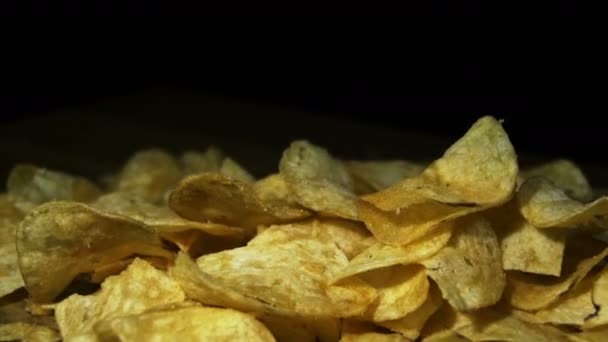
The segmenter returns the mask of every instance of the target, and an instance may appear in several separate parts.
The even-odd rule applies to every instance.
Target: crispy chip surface
[[[48,342],[62,341],[59,334],[54,330],[44,326],[39,326],[27,323],[19,322],[15,323],[0,325],[0,341],[15,341]]]
[[[371,323],[352,320],[344,320],[342,326],[342,337],[340,341],[345,342],[403,342],[412,341],[399,334],[393,333],[381,332],[379,328]]]

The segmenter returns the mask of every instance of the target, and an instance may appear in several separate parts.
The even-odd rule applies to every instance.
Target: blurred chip
[[[433,256],[421,262],[427,269],[427,273],[438,285],[444,298],[456,309],[461,311],[477,309],[493,305],[501,298],[506,282],[505,275],[502,269],[500,248],[495,234],[489,222],[481,216],[472,216],[459,219],[456,223],[456,231],[446,246]]]
[[[593,329],[588,329],[579,333],[574,334],[574,333],[570,335],[572,341],[581,342],[604,342],[608,340],[608,326],[604,325]]]
[[[53,300],[78,274],[90,272],[103,265],[108,264],[135,254],[172,258],[172,254],[162,248],[162,242],[151,227],[122,216],[105,214],[84,204],[69,202],[52,202],[42,205],[29,212],[18,227],[16,244],[19,255],[19,265],[27,290],[35,301],[43,303]]]
[[[361,321],[349,320],[344,320],[342,325],[341,342],[406,342],[411,340],[399,334],[387,332],[371,323]]]
[[[40,326],[21,322],[12,323],[0,325],[0,341],[17,341],[40,342],[50,342],[61,341],[59,334],[54,330],[44,326]]]
[[[134,154],[125,164],[117,180],[116,191],[131,192],[141,196],[154,203],[161,201],[168,190],[177,182],[181,175],[181,171],[175,158],[165,151],[157,149],[150,149],[141,151]]]
[[[522,175],[524,179],[531,178],[537,176],[542,176],[553,182],[558,187],[563,189],[569,197],[585,202],[591,200],[593,195],[591,187],[588,181],[580,168],[575,165],[572,161],[564,159],[559,159],[551,162],[528,169],[522,171]]]
[[[219,170],[220,173],[248,184],[251,184],[255,183],[255,178],[251,174],[235,161],[230,158],[225,158],[223,161],[221,166]]]
[[[24,209],[28,209],[36,205],[55,200],[65,200],[85,202],[91,201],[101,195],[101,191],[96,185],[84,178],[42,168],[27,164],[18,164],[10,172],[7,182],[7,191],[14,201]]]
[[[464,342],[471,341],[467,338],[462,336],[451,330],[442,330],[444,331],[437,332],[422,339],[423,342]]]
[[[375,269],[400,264],[409,264],[418,262],[433,255],[447,244],[452,234],[453,226],[453,222],[447,222],[437,229],[431,231],[428,235],[405,246],[391,246],[378,242],[368,248],[352,259],[347,267],[338,272],[330,281],[332,283],[356,274]]]
[[[274,341],[273,336],[264,325],[248,314],[228,309],[205,307],[198,305],[173,304],[160,308],[152,309],[140,314],[132,314],[105,320],[96,324],[94,330],[101,340],[108,341],[237,341],[254,341],[269,342]]]
[[[357,212],[356,199],[353,180],[341,161],[333,158],[328,151],[307,141],[295,141],[284,151],[279,166],[280,173],[290,191],[297,202],[305,207],[324,214],[350,219],[357,220],[359,216]]]
[[[19,269],[18,262],[18,256],[15,244],[10,242],[0,246],[0,298],[15,291],[16,290],[24,286],[24,282]]]
[[[341,320],[334,318],[319,318],[308,319],[293,317],[285,317],[269,315],[260,315],[258,318],[270,331],[278,342],[287,341],[306,342],[310,341],[329,342],[336,342],[340,340],[341,328]]]
[[[75,294],[63,300],[55,306],[55,314],[63,337],[65,338],[89,332],[95,323],[110,318],[140,313],[150,308],[164,304],[182,302],[186,298],[178,283],[143,260],[135,259],[127,269],[118,276],[112,276],[102,283],[100,292],[86,296]]]
[[[583,204],[567,196],[563,189],[559,188],[550,181],[542,177],[535,177],[529,179],[522,184],[517,195],[517,201],[521,212],[528,222],[539,228],[553,227],[560,228],[573,228],[579,225],[597,225],[608,229],[608,221],[604,218],[608,213],[608,197],[603,197],[587,204]]]
[[[283,179],[280,174],[272,174],[255,182],[253,186],[253,189],[257,196],[263,201],[269,203],[275,202],[287,204],[294,204],[295,202],[290,197],[290,192],[287,185]]]
[[[592,239],[575,236],[567,240],[565,254],[563,261],[561,276],[559,278],[555,277],[515,272],[509,272],[508,277],[508,286],[505,295],[506,299],[513,307],[529,311],[542,309],[547,307],[568,291],[574,290],[581,280],[599,263],[608,255],[608,247],[605,243]]]
[[[253,229],[260,224],[272,224],[304,218],[311,215],[308,211],[285,204],[280,204],[276,202],[264,202],[256,195],[251,186],[235,179],[220,174],[206,173],[187,177],[180,181],[171,196],[169,202],[171,209],[186,219],[204,222],[210,221],[223,224]]]
[[[349,161],[345,162],[345,166],[353,178],[357,194],[367,194],[385,189],[393,185],[406,178],[417,176],[424,171],[425,165],[408,161],[393,160],[395,161]]]
[[[477,121],[462,138],[452,145],[441,158],[432,163],[420,176],[408,178],[393,186],[377,193],[364,196],[359,208],[361,217],[377,239],[389,245],[405,245],[423,236],[436,227],[441,222],[505,203],[511,198],[516,184],[518,169],[515,153],[511,144],[500,123],[491,117],[484,117]]]
[[[185,175],[208,172],[218,172],[225,157],[221,150],[214,146],[210,146],[204,152],[192,151],[183,152],[180,158],[180,163]]]

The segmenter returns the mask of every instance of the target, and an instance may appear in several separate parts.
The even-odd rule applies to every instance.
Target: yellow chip
[[[159,202],[163,199],[166,192],[177,182],[181,175],[181,171],[175,158],[165,151],[157,149],[151,149],[138,152],[131,157],[126,163],[117,179],[116,190],[124,192],[131,192],[141,196],[152,202]]]
[[[372,286],[378,291],[378,297],[368,312],[368,315],[372,320],[377,322],[382,321],[395,320],[403,317],[419,308],[427,299],[429,288],[429,284],[424,267],[417,265],[410,265],[406,266],[398,265],[372,270],[360,275],[360,277]]]
[[[437,332],[422,339],[422,342],[465,342],[470,341],[469,339],[460,335],[453,331],[449,330],[442,330],[444,331]]]
[[[223,224],[253,229],[260,224],[270,224],[284,222],[304,218],[311,215],[308,211],[285,204],[280,204],[276,202],[264,202],[256,195],[251,186],[235,179],[217,173],[205,173],[187,177],[180,181],[170,198],[169,204],[172,209],[181,216],[188,219],[203,222],[210,221]]]
[[[424,171],[425,166],[421,164],[408,161],[395,160],[391,161],[348,161],[344,163],[355,183],[356,194],[364,194],[382,190],[391,186],[406,178],[417,176]]]
[[[59,334],[54,330],[44,326],[40,326],[21,322],[12,323],[0,325],[0,341],[17,341],[40,342],[52,342],[61,341]]]
[[[309,341],[330,342],[336,342],[340,340],[341,328],[341,320],[333,318],[311,319],[306,319],[294,317],[286,317],[266,315],[262,315],[257,317],[271,332],[277,341],[286,341],[305,342]]]
[[[280,173],[290,191],[297,202],[305,207],[324,214],[350,219],[357,220],[359,216],[357,212],[356,197],[354,193],[354,182],[342,162],[332,157],[328,151],[307,141],[295,141],[284,151],[279,166]]]
[[[30,206],[43,203],[54,200],[65,200],[85,202],[91,201],[101,195],[101,191],[96,185],[84,178],[42,168],[27,164],[18,164],[10,172],[7,182],[7,190],[9,195],[19,204]]]
[[[289,189],[280,174],[272,174],[253,183],[253,189],[260,200],[269,203],[275,202],[294,205],[295,201],[291,198]]]
[[[518,169],[515,152],[501,124],[492,117],[484,117],[477,121],[462,138],[453,144],[442,157],[431,164],[420,176],[408,178],[380,192],[365,196],[359,206],[360,216],[377,239],[388,245],[405,245],[425,235],[442,222],[505,203],[512,197],[516,184]]]
[[[542,309],[547,307],[554,302],[562,295],[568,291],[574,290],[581,280],[599,263],[608,255],[608,246],[604,243],[593,239],[576,237],[567,240],[564,260],[563,262],[561,275],[559,278],[532,274],[527,274],[516,272],[510,272],[508,275],[508,285],[505,294],[506,299],[513,307],[529,311]]]
[[[551,162],[528,169],[522,171],[522,178],[525,179],[537,176],[542,176],[550,180],[558,187],[563,189],[569,197],[585,202],[591,200],[593,196],[591,186],[580,168],[575,165],[572,161],[564,159],[559,159]]]
[[[604,325],[608,324],[608,269],[605,267],[595,280],[592,290],[592,301],[597,310],[596,314],[585,319],[584,326],[585,329],[595,328]]]
[[[95,325],[94,331],[101,340],[108,341],[226,341],[249,341],[272,342],[276,340],[264,325],[248,314],[228,309],[205,307],[198,305],[185,305],[171,305],[156,309],[152,309],[140,314],[135,314],[104,320]]]
[[[219,173],[220,173],[243,182],[249,184],[255,183],[255,177],[251,175],[251,174],[235,161],[230,158],[225,158],[222,163],[221,168],[220,166]]]
[[[71,202],[50,202],[31,210],[18,227],[16,244],[19,257],[19,265],[27,290],[35,301],[43,303],[53,300],[78,274],[90,272],[101,266],[127,257],[134,254],[159,256],[171,259],[174,255],[162,248],[162,242],[153,229],[145,225],[122,216],[105,214],[83,204]]]
[[[161,271],[158,270],[143,260],[135,259],[127,269],[119,275],[110,277],[103,282],[100,291],[94,294],[85,296],[74,294],[55,305],[55,315],[63,338],[68,338],[79,334],[88,333],[97,322],[110,318],[133,314],[138,314],[150,308],[169,303],[178,303],[185,300],[185,295],[178,282],[174,280]]]
[[[608,228],[608,221],[604,218],[608,213],[608,197],[602,197],[588,204],[584,204],[567,196],[565,192],[550,181],[542,177],[535,177],[529,179],[522,184],[517,195],[517,201],[522,215],[533,225],[539,228],[555,227],[556,228],[573,228],[580,225],[596,225],[604,228]]]
[[[184,175],[188,175],[207,172],[218,172],[221,167],[222,162],[225,158],[223,152],[214,146],[210,146],[204,152],[192,151],[183,152],[180,158],[180,163],[184,173]]]
[[[439,308],[442,302],[441,294],[435,285],[429,288],[428,296],[425,301],[420,307],[401,318],[394,320],[380,322],[376,322],[377,325],[385,327],[406,337],[412,340],[416,340],[420,335],[422,329],[427,321]]]
[[[24,286],[24,282],[19,269],[18,260],[18,256],[15,244],[10,242],[0,246],[0,298],[5,296]]]
[[[489,222],[481,216],[471,216],[459,219],[456,223],[456,229],[447,246],[442,249],[435,255],[420,262],[427,268],[427,273],[438,285],[444,298],[456,309],[461,311],[477,309],[493,305],[501,298],[506,282],[505,276],[501,262],[501,254],[497,238]]]
[[[367,322],[351,320],[344,320],[342,324],[341,342],[406,342],[411,340],[399,334],[391,333],[381,332],[379,328],[371,323]]]
[[[418,262],[431,256],[438,252],[441,248],[447,244],[452,234],[453,226],[453,222],[446,222],[439,228],[434,230],[424,237],[405,246],[391,246],[378,242],[368,248],[352,259],[347,267],[338,272],[329,282],[334,283],[340,280],[360,273],[379,268],[400,264],[409,264]]]
[[[608,340],[608,326],[603,326],[586,330],[577,334],[571,334],[572,341],[579,342],[604,342]]]

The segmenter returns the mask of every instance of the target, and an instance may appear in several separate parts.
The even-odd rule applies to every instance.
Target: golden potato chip
[[[383,332],[376,326],[371,323],[367,322],[351,320],[344,320],[342,324],[341,342],[406,342],[411,340],[399,334],[387,332]]]
[[[584,204],[568,197],[565,192],[550,181],[542,177],[535,177],[527,180],[521,185],[517,195],[517,201],[522,215],[533,225],[539,228],[555,227],[558,228],[573,228],[579,225],[597,225],[603,228],[608,228],[608,222],[604,218],[608,213],[608,197],[602,197],[588,204]]]
[[[453,226],[453,222],[445,222],[442,226],[432,231],[426,236],[405,246],[394,246],[386,245],[380,242],[376,243],[352,259],[347,267],[338,272],[329,282],[334,283],[339,280],[357,274],[382,267],[386,267],[399,264],[409,264],[418,262],[433,255],[447,244],[452,234]]]
[[[192,151],[183,152],[180,158],[180,163],[185,175],[208,172],[217,172],[221,169],[222,162],[225,158],[223,152],[215,146],[210,146],[204,152]]]
[[[101,266],[135,254],[166,257],[170,259],[174,255],[162,248],[162,242],[152,228],[122,216],[106,214],[80,203],[57,201],[44,204],[30,211],[18,227],[16,244],[19,257],[19,265],[27,290],[35,301],[44,303],[53,300],[78,274],[90,272]]]
[[[63,338],[68,338],[72,336],[89,332],[95,323],[110,318],[133,314],[138,314],[150,308],[164,304],[181,302],[185,300],[185,295],[179,283],[141,259],[135,259],[127,269],[119,275],[109,277],[102,283],[100,291],[94,294],[85,296],[74,294],[55,305],[55,315]]]
[[[225,158],[222,163],[221,168],[220,166],[219,173],[220,173],[243,182],[248,184],[252,184],[256,181],[255,177],[251,175],[251,174],[235,161],[230,158]]]
[[[568,196],[577,200],[585,202],[591,200],[593,196],[593,193],[590,185],[580,168],[575,165],[572,161],[564,159],[559,159],[535,167],[524,170],[521,171],[523,179],[531,178],[537,176],[542,176],[548,179],[558,187],[564,190]]]
[[[378,296],[368,312],[369,317],[376,322],[382,321],[395,320],[403,317],[419,308],[427,299],[429,288],[429,284],[424,267],[417,265],[397,265],[388,267],[376,269],[361,274],[360,277],[378,291]]]
[[[592,301],[597,310],[597,312],[592,316],[586,318],[584,325],[585,329],[595,328],[604,325],[608,324],[608,269],[605,267],[595,280],[592,290]]]
[[[34,205],[43,203],[54,200],[65,200],[85,202],[91,201],[101,195],[101,191],[96,185],[84,178],[42,168],[27,164],[18,164],[10,172],[7,182],[7,190],[17,203],[21,202],[30,203]]]
[[[186,177],[179,182],[170,198],[169,205],[175,212],[186,219],[204,222],[210,221],[223,224],[253,229],[260,224],[268,224],[284,222],[307,217],[311,214],[306,210],[275,202],[266,203],[258,198],[251,186],[235,179],[220,174],[206,173]]]
[[[0,298],[15,291],[16,290],[24,286],[24,282],[19,269],[18,260],[18,256],[15,244],[10,242],[0,246]]]
[[[0,245],[2,245],[15,242],[15,234],[17,225],[21,221],[24,216],[23,212],[16,207],[10,200],[8,195],[4,194],[0,194]]]
[[[308,342],[306,341],[336,342],[340,340],[341,328],[341,320],[334,318],[318,318],[306,319],[294,317],[286,317],[266,315],[260,315],[257,319],[263,323],[270,331],[278,342],[285,341]]]
[[[165,194],[178,180],[181,176],[181,171],[175,158],[165,151],[157,149],[150,149],[141,151],[134,154],[125,164],[117,180],[116,190],[123,192],[131,192],[141,196],[152,202],[160,202],[163,198]]]
[[[447,246],[442,249],[435,255],[420,262],[427,268],[427,275],[436,282],[440,289],[444,298],[456,309],[463,311],[482,308],[495,304],[501,297],[506,283],[505,275],[502,269],[500,248],[495,234],[489,222],[481,216],[472,216],[462,218],[456,222],[457,227]]]
[[[505,294],[506,299],[513,307],[528,311],[537,310],[545,308],[556,301],[559,297],[568,291],[574,290],[581,280],[599,263],[608,255],[608,246],[604,243],[593,239],[578,237],[576,236],[567,240],[565,254],[563,261],[561,276],[559,278],[548,276],[521,273],[513,271],[509,272],[508,277],[508,284]]]
[[[49,342],[62,341],[58,333],[58,332],[45,326],[40,326],[21,322],[18,322],[0,325],[0,341],[17,341],[40,342]]]
[[[444,331],[437,332],[422,339],[422,342],[462,342],[471,341],[467,338],[462,336],[451,330],[442,330]]]
[[[416,340],[420,335],[422,329],[429,318],[438,310],[442,302],[441,292],[434,286],[430,286],[427,298],[423,304],[414,311],[409,313],[403,317],[398,319],[380,322],[376,322],[377,325],[385,327],[406,337],[412,340]]]
[[[359,203],[359,215],[377,239],[386,244],[393,245],[404,245],[421,237],[437,227],[439,223],[477,211],[505,203],[512,197],[516,184],[518,169],[516,155],[510,142],[500,123],[491,117],[484,117],[476,122],[463,137],[451,146],[442,157],[431,164],[420,176],[408,178],[382,191],[362,197],[363,201]]]
[[[357,220],[358,216],[353,180],[341,161],[335,159],[324,149],[314,145],[307,141],[295,141],[284,151],[279,166],[280,173],[295,200],[304,207],[326,214],[343,218]]]
[[[119,274],[129,266],[134,260],[139,259],[143,260],[158,269],[167,271],[170,261],[165,258],[159,257],[145,257],[141,256],[137,257],[119,260],[112,263],[106,264],[99,267],[94,270],[91,274],[88,280],[93,283],[100,283],[110,276]]]
[[[198,305],[169,305],[161,308],[152,309],[140,314],[134,314],[108,319],[97,323],[94,328],[96,334],[104,341],[250,341],[260,341],[267,342],[276,340],[266,327],[252,316],[244,313],[229,309],[206,307]]]
[[[570,334],[571,340],[575,342],[604,342],[608,340],[608,326],[604,325],[593,329],[588,329],[576,334]]]
[[[301,234],[295,235],[290,239],[285,239],[283,233],[278,229],[269,229],[262,234],[267,236],[276,234],[282,238],[269,243],[251,243],[247,246],[204,256],[197,259],[197,263],[201,270],[248,297],[256,299],[281,309],[293,312],[303,317],[346,317],[362,314],[376,297],[376,292],[370,287],[339,284],[341,285],[326,286],[328,276],[347,265],[348,259],[342,251],[330,238],[316,237]]]
[[[382,190],[391,186],[406,178],[417,176],[424,171],[425,165],[408,161],[393,160],[391,161],[349,161],[345,162],[345,166],[355,182],[355,188],[358,194],[364,194]]]
[[[268,203],[273,202],[286,203],[292,205],[296,203],[290,197],[290,192],[287,185],[283,179],[280,174],[272,174],[268,176],[257,181],[253,185],[253,189],[258,198],[263,201]]]

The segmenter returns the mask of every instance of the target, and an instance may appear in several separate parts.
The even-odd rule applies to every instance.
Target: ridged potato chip
[[[170,197],[169,206],[180,216],[190,220],[205,222],[211,221],[217,223],[253,229],[260,224],[270,224],[291,221],[311,216],[308,211],[285,204],[280,204],[276,202],[264,202],[256,195],[251,186],[235,179],[217,173],[205,173],[187,177],[181,180]]]
[[[32,324],[20,322],[12,323],[0,325],[0,341],[16,341],[39,342],[51,342],[62,341],[58,333],[58,332],[45,326],[34,325]]]
[[[355,220],[359,218],[354,191],[354,182],[342,162],[332,157],[328,151],[307,141],[294,141],[283,153],[279,166],[280,173],[296,202],[305,207],[324,214]]]
[[[518,167],[515,153],[507,135],[498,121],[491,117],[485,117],[475,122],[465,135],[448,149],[441,158],[432,163],[420,176],[408,178],[382,191],[362,197],[363,201],[359,203],[359,215],[377,239],[386,244],[393,245],[404,245],[418,239],[437,227],[442,222],[505,203],[511,198],[515,189],[518,171]]]
[[[18,227],[16,244],[19,257],[19,265],[27,290],[35,301],[42,303],[52,301],[78,274],[90,272],[101,266],[135,254],[166,257],[170,259],[174,256],[163,248],[162,242],[153,229],[138,222],[122,216],[106,214],[80,203],[59,201],[44,204],[30,211]]]
[[[275,341],[273,336],[264,325],[248,314],[229,309],[206,307],[194,305],[170,305],[160,308],[152,309],[139,314],[133,314],[101,321],[95,325],[94,330],[102,341],[233,341],[248,341],[271,342]]]
[[[346,161],[345,165],[348,171],[351,175],[354,181],[355,191],[358,194],[367,194],[385,189],[393,185],[406,178],[417,176],[423,172],[426,166],[422,164],[408,161],[396,160],[391,161]]]
[[[492,305],[500,300],[506,283],[505,274],[502,268],[501,259],[501,254],[497,238],[489,222],[481,216],[471,216],[459,219],[456,223],[456,229],[447,246],[442,249],[435,255],[420,262],[427,268],[427,275],[436,282],[442,293],[444,299],[457,310],[464,311],[478,309]]]
[[[558,187],[550,181],[542,177],[534,177],[525,181],[521,186],[517,195],[517,202],[519,206],[521,214],[526,218],[526,220],[536,227],[541,228],[555,227],[556,228],[574,228],[580,225],[596,225],[603,228],[608,228],[608,222],[605,218],[608,213],[608,197],[602,197],[588,204],[584,204],[567,196],[563,189]]]
[[[136,153],[127,161],[117,179],[115,190],[123,192],[131,192],[141,196],[154,203],[160,202],[164,197],[165,193],[178,181],[181,176],[181,172],[177,160],[164,150],[155,149],[141,151]]]
[[[344,320],[342,325],[341,342],[407,342],[411,340],[399,334],[387,332],[382,332],[380,328],[369,322],[350,320]]]
[[[185,295],[179,283],[141,259],[135,259],[131,265],[123,272],[116,276],[111,276],[102,283],[100,292],[85,296],[74,294],[55,305],[55,314],[63,339],[90,332],[95,324],[103,320],[121,316],[141,313],[150,308],[165,304],[181,302],[185,300]]]
[[[553,182],[557,186],[563,189],[569,197],[584,202],[591,200],[593,196],[593,192],[589,183],[581,169],[575,165],[572,161],[565,159],[559,159],[521,171],[523,180],[531,177],[542,176]]]

